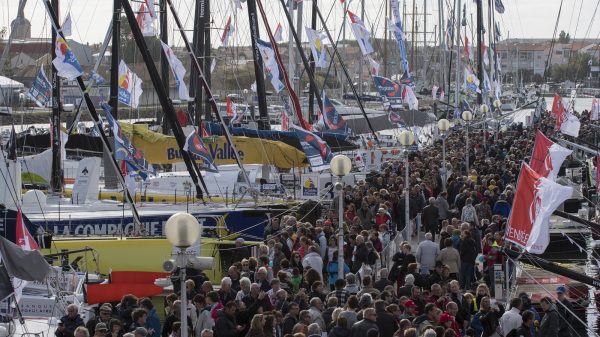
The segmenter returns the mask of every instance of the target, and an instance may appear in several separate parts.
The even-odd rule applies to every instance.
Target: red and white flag
[[[431,90],[432,98],[432,99],[436,100],[437,99],[437,95],[439,88],[439,87],[435,85],[431,87],[433,88]]]
[[[592,101],[592,106],[590,112],[590,119],[593,120],[598,120],[598,116],[599,108],[597,99],[594,97]]]
[[[573,114],[569,110],[569,104],[566,100],[561,98],[558,94],[555,94],[551,111],[552,115],[556,120],[555,126],[555,130],[567,135],[578,137],[580,126],[580,122],[578,118]]]
[[[555,143],[546,137],[539,129],[536,134],[535,142],[530,164],[531,169],[532,169],[541,176],[554,181],[563,162],[573,151]]]
[[[38,250],[40,249],[36,241],[35,241],[26,227],[23,220],[22,211],[19,209],[17,213],[16,222],[16,244],[21,248],[27,251]]]
[[[281,114],[282,123],[281,126],[282,131],[288,131],[289,127],[289,118],[286,112],[287,111],[282,111]]]
[[[468,37],[465,34],[464,43],[464,51],[465,55],[469,60],[472,63],[474,61],[474,57],[470,44]]]
[[[368,61],[369,63],[371,75],[375,76],[379,75],[380,64],[378,63],[373,59],[369,56],[367,56]]]
[[[563,186],[554,182],[547,178],[542,177],[530,168],[527,164],[523,164],[521,170],[511,213],[508,222],[505,235],[506,239],[524,248],[529,252],[535,254],[540,254],[545,251],[550,241],[549,226],[549,218],[559,205],[572,196],[573,188],[567,186]]]
[[[226,23],[223,29],[223,32],[221,36],[221,41],[223,46],[226,47],[228,46],[229,39],[235,30],[233,24],[232,26],[231,18],[231,14],[228,18]]]
[[[351,21],[351,28],[354,34],[356,40],[360,48],[363,55],[367,55],[373,53],[374,51],[370,41],[371,36],[371,32],[367,28],[362,20],[358,16],[351,12],[347,11]]]
[[[226,100],[226,112],[228,117],[233,118],[235,113],[234,111],[235,109],[234,103],[232,101],[230,97],[227,97]]]
[[[418,100],[413,90],[410,86],[406,85],[403,87],[402,96],[402,101],[407,103],[410,110],[418,110]]]

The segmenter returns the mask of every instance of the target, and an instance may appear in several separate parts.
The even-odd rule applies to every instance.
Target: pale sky
[[[496,12],[496,21],[499,22],[503,38],[551,38],[554,28],[561,0],[503,0],[506,11],[501,15]],[[61,16],[65,18],[67,10],[71,12],[74,21],[73,38],[81,42],[97,43],[102,41],[112,15],[112,0],[61,0]],[[564,30],[577,38],[596,39],[600,37],[600,21],[596,21],[600,15],[596,10],[599,2],[594,0],[564,0],[558,31]],[[221,31],[229,15],[237,14],[237,29],[232,38],[235,45],[246,45],[250,42],[247,26],[247,12],[245,3],[242,10],[234,11],[232,0],[211,0],[211,11],[213,22],[213,46],[219,47]],[[29,0],[26,5],[25,15],[32,23],[32,37],[50,37],[49,23],[46,18],[43,0]],[[384,0],[366,0],[365,22],[376,36],[382,36],[384,29]],[[430,41],[434,38],[433,29],[438,24],[439,2],[444,4],[444,16],[448,16],[448,4],[454,4],[455,0],[416,0],[419,13],[423,13],[423,6],[427,1],[427,30],[432,32],[426,37]],[[342,20],[342,6],[338,0],[319,0],[319,6],[324,16],[328,17],[328,25],[335,39],[340,29]],[[281,21],[284,28],[284,35],[287,39],[287,24],[281,8],[280,0],[262,0],[272,29]],[[15,18],[19,0],[0,0],[0,27],[9,27],[11,21]],[[193,0],[173,0],[182,21],[190,28],[193,20]],[[468,30],[472,30],[470,20],[471,16],[475,18],[475,6],[472,0],[463,0],[462,4],[466,3],[469,22]],[[310,11],[311,1],[305,0],[303,15],[304,25],[310,22]],[[169,24],[170,32],[170,44],[180,45],[181,41],[173,29],[172,19]],[[360,0],[350,1],[349,9],[360,16]],[[407,12],[412,12],[413,1],[406,0]],[[405,31],[410,31],[411,21],[410,16],[405,24]],[[264,33],[264,26],[261,26],[261,38],[267,39]],[[422,27],[423,16],[419,16],[418,25]],[[596,24],[589,25],[595,14]],[[346,36],[351,37],[352,33],[348,28]],[[132,3],[134,10],[138,7],[138,3]],[[404,1],[400,0],[402,12]]]

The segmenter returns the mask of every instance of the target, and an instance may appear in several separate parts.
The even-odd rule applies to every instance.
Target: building
[[[533,75],[539,75],[543,77],[547,62],[551,65],[568,63],[572,55],[579,52],[591,54],[597,61],[599,55],[598,48],[599,41],[595,41],[591,39],[574,39],[569,43],[562,44],[555,42],[553,49],[551,40],[545,39],[508,39],[499,42],[496,47],[497,54],[500,58],[500,65],[503,73],[529,72]],[[549,54],[552,48],[552,55]]]

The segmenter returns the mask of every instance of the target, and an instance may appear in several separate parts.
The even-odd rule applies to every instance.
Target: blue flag
[[[404,71],[403,78],[406,82],[402,82],[403,84],[414,85],[408,62],[405,42],[405,38],[400,14],[399,7],[399,0],[392,0],[391,3],[392,11],[394,19],[389,21],[388,25],[394,36],[398,44],[399,52],[400,50],[401,61]]]
[[[496,10],[499,14],[503,14],[505,12],[505,8],[501,0],[495,0],[495,6]]]
[[[383,96],[389,99],[401,99],[402,92],[400,84],[399,84],[388,78],[380,76],[373,76],[374,85],[375,85],[379,93]]]
[[[330,147],[319,137],[312,133],[294,125],[290,125],[289,131],[294,132],[297,137],[313,171],[319,171],[327,169],[330,167],[330,162],[333,156]]]
[[[209,172],[219,172],[209,151],[204,144],[202,140],[198,135],[194,129],[187,137],[184,145],[183,150],[187,152],[192,156],[202,160],[203,164],[202,169]]]
[[[343,118],[337,111],[325,92],[323,92],[323,123],[327,131],[334,133],[340,133],[345,134],[349,133],[349,129],[347,123]]]
[[[43,66],[41,66],[32,85],[27,94],[27,96],[35,102],[38,107],[45,107],[50,102],[52,91],[51,83],[50,82],[44,73]]]
[[[117,161],[127,161],[137,166],[141,170],[154,174],[154,170],[151,164],[143,158],[143,154],[131,143],[123,131],[119,124],[110,113],[112,109],[107,103],[101,103],[101,108],[105,111],[108,123],[111,128],[112,129],[115,141],[114,156]]]

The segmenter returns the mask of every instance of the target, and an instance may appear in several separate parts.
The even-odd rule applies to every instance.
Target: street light
[[[502,103],[499,99],[495,99],[497,100],[494,100],[493,104],[498,115],[498,118],[501,114],[501,109]],[[500,120],[498,120],[497,123],[497,131],[495,135],[495,139],[497,142],[498,138],[498,135],[500,131]]]
[[[408,151],[408,147],[414,143],[414,135],[411,131],[405,130],[398,137],[401,144],[405,149],[405,233],[406,235],[405,240],[409,240],[411,233],[410,226],[409,199],[409,170]]]
[[[473,119],[473,115],[471,111],[465,110],[467,111],[463,111],[462,116],[463,119],[466,123],[466,166],[467,178],[469,175],[469,122]]]
[[[487,114],[489,111],[489,107],[488,105],[484,103],[485,104],[481,104],[479,108],[480,111],[483,115],[483,122],[484,120],[483,126],[484,124],[483,133],[483,144],[485,150],[486,144],[486,140],[487,124],[486,122]]]
[[[331,173],[338,177],[334,188],[338,191],[339,202],[338,209],[339,213],[338,228],[338,279],[344,279],[344,256],[343,251],[344,241],[343,218],[344,220],[343,211],[343,193],[342,178],[350,173],[352,166],[351,159],[344,155],[335,155],[330,162]]]
[[[446,191],[447,176],[446,165],[446,154],[445,139],[447,135],[446,134],[450,127],[450,122],[446,119],[440,119],[438,122],[438,128],[441,133],[442,143],[443,152],[442,153],[443,158],[442,159],[442,171],[443,175],[442,177],[443,191]]]
[[[201,232],[201,226],[195,217],[188,213],[179,212],[172,215],[167,221],[165,227],[166,238],[178,249],[175,262],[180,271],[179,276],[180,281],[181,303],[181,337],[188,337],[187,316],[187,294],[185,282],[186,274],[186,268],[190,259],[190,253],[185,250],[189,247],[195,244],[199,239]]]

